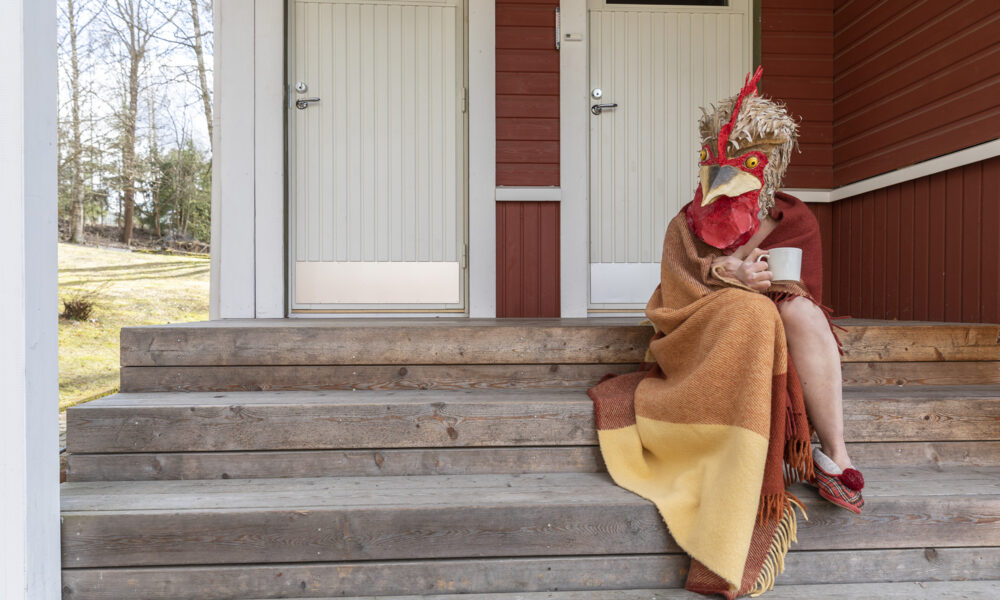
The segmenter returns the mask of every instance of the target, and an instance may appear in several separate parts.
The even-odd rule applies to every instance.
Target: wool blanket
[[[591,390],[601,451],[611,477],[618,485],[654,502],[676,542],[692,559],[686,589],[733,598],[749,593],[755,595],[770,589],[796,534],[796,507],[805,515],[804,507],[787,491],[787,485],[812,478],[810,427],[805,414],[801,386],[790,359],[777,303],[798,295],[818,299],[821,282],[819,231],[816,221],[807,207],[795,198],[778,193],[772,215],[779,223],[760,247],[796,246],[804,249],[803,281],[775,283],[767,294],[757,293],[712,267],[712,260],[722,253],[691,234],[682,211],[667,227],[661,263],[661,281],[647,304],[645,314],[656,330],[647,355],[647,368],[631,374],[607,378]]]

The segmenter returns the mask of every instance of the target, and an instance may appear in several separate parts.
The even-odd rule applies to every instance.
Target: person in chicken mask
[[[796,511],[805,508],[787,488],[799,480],[816,486],[822,497],[854,513],[862,512],[864,479],[851,463],[844,440],[839,343],[822,299],[822,264],[820,234],[816,219],[801,201],[778,190],[797,140],[797,125],[781,104],[757,95],[759,68],[736,95],[704,110],[699,123],[702,143],[697,155],[699,182],[692,199],[667,226],[661,263],[661,280],[644,311],[655,330],[643,367],[636,373],[607,378],[588,392],[594,402],[599,441],[606,466],[615,483],[654,502],[675,540],[693,558],[686,586],[688,590],[731,597],[770,590],[796,532]],[[775,281],[766,261],[757,259],[778,246],[802,249],[801,280]],[[809,442],[814,429],[822,446],[814,450]]]
[[[829,311],[820,304],[822,293],[822,265],[820,236],[815,217],[800,200],[779,190],[797,139],[797,125],[782,105],[756,94],[756,85],[763,71],[759,68],[739,94],[704,112],[699,124],[703,144],[699,156],[699,184],[693,200],[682,211],[693,235],[721,254],[713,258],[712,273],[722,280],[768,295],[776,303],[784,325],[788,349],[800,379],[809,419],[822,445],[813,452],[819,491],[825,498],[859,515],[863,506],[863,477],[851,464],[844,437],[840,348],[829,321]],[[772,290],[772,275],[767,262],[759,259],[774,247],[796,247],[803,250],[802,279],[796,289]]]

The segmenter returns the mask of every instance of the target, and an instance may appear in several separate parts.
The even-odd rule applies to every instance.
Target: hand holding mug
[[[745,260],[732,256],[720,256],[713,261],[713,266],[721,267],[728,275],[737,279],[749,288],[759,291],[766,291],[771,285],[772,276],[767,263],[759,261],[760,257],[766,256],[766,251],[759,249],[754,249]]]
[[[770,287],[773,279],[773,275],[767,262],[763,262],[763,259],[767,257],[767,251],[759,248],[754,248],[745,260],[741,262],[735,274],[746,286],[758,291],[765,291]]]

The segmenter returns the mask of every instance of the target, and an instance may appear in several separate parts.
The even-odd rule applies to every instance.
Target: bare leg
[[[781,303],[779,310],[785,328],[789,351],[800,378],[807,412],[820,440],[822,451],[843,469],[851,465],[844,439],[842,388],[842,377],[839,350],[824,313],[809,300],[800,297]]]

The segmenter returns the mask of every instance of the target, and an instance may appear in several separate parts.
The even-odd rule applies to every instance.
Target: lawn
[[[94,301],[94,309],[89,321],[59,320],[60,409],[118,391],[119,381],[119,331],[125,326],[206,320],[208,316],[209,294],[209,262],[207,258],[132,252],[59,243],[59,285],[60,311],[63,307],[62,301],[80,295],[87,295]]]

